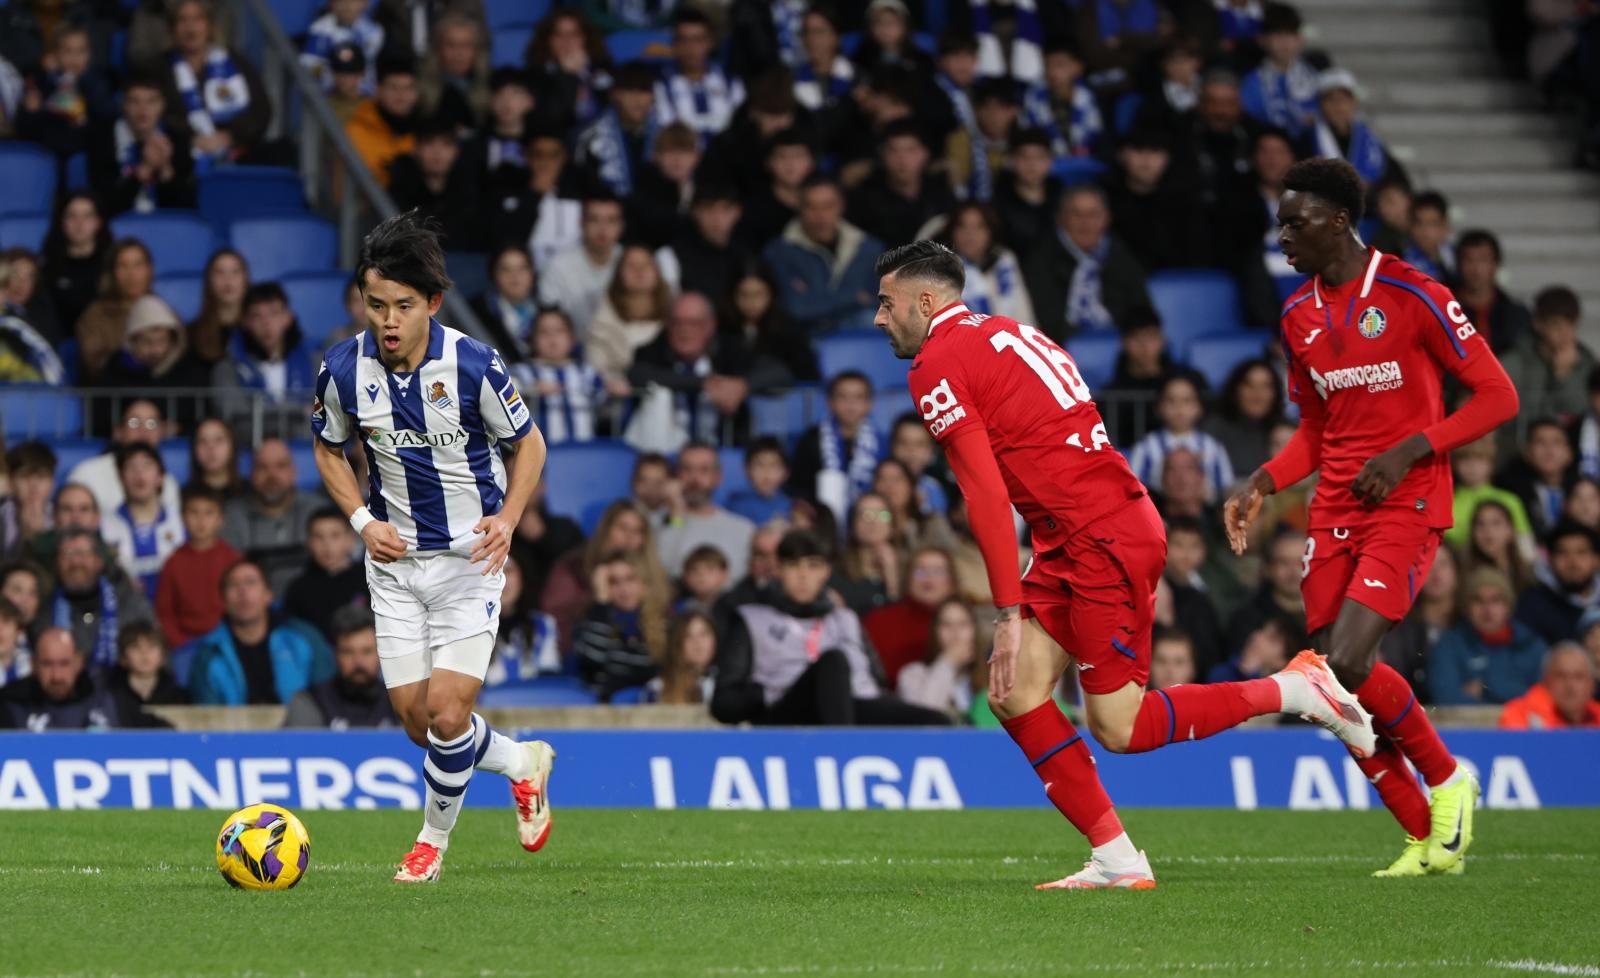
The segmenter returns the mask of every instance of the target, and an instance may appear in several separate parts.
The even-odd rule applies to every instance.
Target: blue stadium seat
[[[890,435],[895,421],[899,416],[913,410],[914,405],[909,389],[904,386],[876,390],[874,398],[871,419],[878,432],[886,438]]]
[[[212,225],[219,237],[224,236],[232,223],[243,218],[291,216],[306,213],[303,187],[297,174],[290,169],[264,166],[233,166],[214,170],[199,177],[197,193],[198,208],[202,216]]]
[[[937,53],[937,40],[933,34],[926,32],[915,32],[912,38],[914,46],[927,54],[932,55]]]
[[[1071,186],[1096,181],[1106,170],[1105,164],[1091,158],[1059,157],[1054,162],[1051,169],[1051,174],[1061,180],[1064,185]]]
[[[275,281],[294,273],[323,272],[333,269],[337,261],[338,245],[335,229],[330,223],[311,216],[241,218],[230,226],[231,245],[245,258],[253,282]]]
[[[817,339],[815,343],[821,375],[827,380],[846,370],[854,370],[864,374],[870,379],[875,389],[905,387],[909,365],[895,356],[885,336],[878,329],[843,331]]]
[[[483,688],[478,695],[478,704],[488,707],[539,706],[579,706],[596,705],[599,701],[594,692],[574,677],[550,676],[537,679],[526,683],[510,684]]]
[[[203,273],[184,273],[175,275],[163,275],[154,280],[153,287],[154,292],[171,306],[180,319],[187,324],[198,316],[201,308],[204,282]]]
[[[65,189],[69,191],[85,190],[89,188],[87,154],[81,152],[68,157],[65,166]]]
[[[0,216],[0,247],[25,247],[36,252],[41,251],[51,220],[50,215],[46,213],[26,213]]]
[[[671,32],[666,30],[629,30],[612,33],[606,39],[606,44],[614,62],[620,64],[635,60],[663,62],[671,58]]]
[[[446,251],[446,269],[453,283],[453,290],[461,296],[470,298],[487,290],[491,284],[487,266],[488,257],[485,253]]]
[[[610,705],[618,706],[627,705],[636,705],[646,702],[647,687],[643,686],[634,686],[618,690],[613,693],[609,701]]]
[[[1130,93],[1119,96],[1114,107],[1114,122],[1115,132],[1119,134],[1125,134],[1133,127],[1142,104],[1142,96],[1137,93]]]
[[[11,442],[32,438],[50,442],[56,439],[77,436],[82,432],[83,404],[77,395],[51,388],[22,385],[0,387],[0,431]]]
[[[546,504],[551,513],[578,518],[589,503],[597,499],[612,500],[629,494],[631,474],[636,454],[632,448],[619,441],[596,441],[587,443],[551,446],[545,468]]]
[[[100,454],[105,450],[106,444],[103,440],[91,438],[71,437],[72,438],[50,439],[49,444],[57,459],[56,478],[57,487],[65,483],[68,476],[77,465],[88,459]]]
[[[723,448],[718,451],[721,470],[721,480],[718,492],[718,499],[725,499],[733,493],[748,490],[750,485],[744,466],[745,451],[739,448]]]
[[[303,335],[310,344],[320,347],[333,330],[346,324],[348,317],[344,303],[344,293],[350,277],[341,272],[286,276],[279,281],[288,296],[290,306],[297,318]]]
[[[269,5],[285,32],[292,37],[304,34],[313,21],[326,5],[325,0],[270,0]]]
[[[1177,359],[1183,359],[1191,341],[1201,336],[1238,331],[1245,325],[1237,288],[1233,279],[1225,273],[1214,271],[1167,271],[1150,275],[1148,286],[1152,302],[1161,316],[1169,351]]]
[[[568,517],[577,521],[580,528],[586,536],[592,536],[598,527],[604,511],[614,500],[604,499],[606,500],[596,500],[584,506],[581,512]]]
[[[1189,346],[1186,362],[1205,377],[1213,390],[1218,390],[1234,367],[1243,360],[1261,356],[1270,335],[1267,331],[1232,331],[1195,339]]]
[[[113,218],[109,224],[114,238],[131,237],[141,240],[151,252],[156,271],[160,274],[202,273],[214,246],[213,229],[194,211],[160,211],[149,213],[126,213]]]
[[[47,207],[54,198],[57,184],[57,162],[52,154],[30,143],[14,141],[0,143],[0,186],[6,190],[0,197],[0,215],[37,212],[41,207]]]
[[[188,482],[191,466],[191,443],[189,439],[179,437],[162,441],[158,449],[167,473],[171,475],[180,485]]]
[[[504,27],[516,24],[533,24],[543,19],[552,7],[552,0],[485,0],[484,6],[486,21],[492,33]],[[517,63],[521,63],[520,51]]]
[[[1110,382],[1114,373],[1117,358],[1120,353],[1120,335],[1113,330],[1080,332],[1067,343],[1067,349],[1077,364],[1081,375],[1093,394]]]
[[[791,441],[816,422],[825,408],[825,395],[822,386],[802,385],[791,389],[783,394],[751,397],[749,401],[753,434],[772,435]]]
[[[302,491],[318,491],[322,489],[322,481],[316,465],[313,442],[308,438],[290,440],[289,445],[296,472],[296,487]]]
[[[522,67],[526,50],[536,26],[530,22],[508,24],[491,28],[491,64],[495,67]]]

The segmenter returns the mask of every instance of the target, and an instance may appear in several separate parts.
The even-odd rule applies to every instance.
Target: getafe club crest
[[[1386,316],[1382,310],[1375,306],[1369,306],[1361,312],[1357,321],[1357,329],[1363,337],[1369,339],[1376,339],[1385,331],[1387,324]]]

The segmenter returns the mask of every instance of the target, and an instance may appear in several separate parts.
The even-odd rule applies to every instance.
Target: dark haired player
[[[543,741],[519,744],[491,729],[473,707],[493,651],[511,535],[539,478],[546,455],[544,442],[497,351],[433,319],[450,284],[437,234],[409,212],[384,221],[365,238],[356,271],[369,329],[330,348],[320,368],[311,416],[317,466],[330,495],[363,539],[382,672],[394,709],[414,742],[425,748],[425,825],[394,877],[398,883],[437,880],[444,851],[475,767],[503,774],[512,782],[520,842],[531,852],[545,844],[551,821],[545,791],[555,752]],[[351,436],[359,437],[368,461],[371,489],[365,503],[342,447]],[[510,453],[509,479],[501,450]]]
[[[970,525],[982,553],[997,609],[988,696],[995,712],[1035,769],[1051,801],[1091,843],[1092,856],[1080,872],[1040,888],[1154,888],[1155,879],[1145,855],[1132,845],[1097,775],[1089,748],[1050,695],[1074,658],[1091,730],[1104,747],[1117,753],[1149,751],[1175,742],[1208,737],[1257,715],[1288,712],[1322,724],[1362,755],[1373,747],[1370,720],[1316,655],[1306,652],[1275,676],[1245,682],[1180,686],[1148,692],[1155,592],[1167,555],[1162,522],[1146,492],[1107,437],[1103,422],[1072,358],[1036,328],[1005,318],[971,313],[960,300],[965,278],[962,260],[940,244],[919,240],[881,256],[878,324],[901,358],[914,358],[908,384],[924,425],[943,446],[967,503]],[[1013,503],[1030,524],[1036,554],[1025,577],[1018,578]]]
[[[1289,169],[1278,212],[1281,247],[1295,270],[1314,277],[1283,306],[1282,341],[1289,364],[1291,397],[1301,406],[1301,424],[1284,451],[1261,467],[1225,505],[1224,520],[1232,549],[1242,555],[1265,496],[1320,472],[1303,562],[1302,583],[1308,630],[1337,677],[1375,718],[1386,743],[1374,756],[1357,761],[1409,836],[1401,857],[1377,876],[1409,876],[1459,871],[1472,838],[1472,816],[1478,788],[1470,773],[1451,756],[1402,675],[1377,659],[1379,640],[1408,612],[1432,565],[1443,531],[1453,525],[1450,453],[1516,416],[1519,399],[1505,372],[1449,290],[1402,260],[1365,246],[1356,232],[1365,192],[1356,170],[1340,159],[1315,159]],[[1446,370],[1473,391],[1467,404],[1446,416],[1440,384]],[[1405,764],[1409,757],[1432,789],[1431,807]]]

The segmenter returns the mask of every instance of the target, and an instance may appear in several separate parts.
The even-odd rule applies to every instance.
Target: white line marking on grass
[[[1349,960],[1344,962],[1275,960],[1196,962],[1192,961],[1052,962],[1050,972],[1064,975],[1189,974],[1259,972],[1324,974],[1333,971],[1385,974],[1420,970],[1463,969],[1469,972],[1486,967],[1504,970],[1585,978],[1600,978],[1600,967],[1525,960],[1489,962],[1453,959],[1390,961]],[[942,974],[987,974],[1038,973],[1038,962],[1001,962],[975,963],[966,967],[953,967],[943,964],[861,963],[756,966],[721,966],[704,969],[704,974],[721,978],[759,978],[763,976],[822,976],[868,974],[911,975]]]
[[[1600,978],[1600,967],[1589,965],[1572,965],[1522,959],[1513,961],[1489,961],[1489,965],[1498,969],[1514,971],[1567,976],[1579,976],[1579,978]]]
[[[980,857],[819,857],[811,858],[791,857],[633,861],[610,864],[619,869],[691,870],[712,869],[747,869],[764,870],[788,868],[870,866],[979,866],[1060,863],[1064,857],[1037,855],[1030,856]],[[1319,865],[1381,862],[1381,855],[1332,854],[1297,856],[1197,855],[1151,854],[1152,864],[1237,865]],[[1591,853],[1556,853],[1492,852],[1471,856],[1473,861],[1584,861],[1600,858]]]

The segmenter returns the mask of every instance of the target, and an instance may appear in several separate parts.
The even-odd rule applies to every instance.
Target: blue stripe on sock
[[[1131,659],[1137,659],[1137,654],[1118,639],[1114,637],[1111,640],[1111,644],[1114,649],[1121,654]]]
[[[470,727],[464,734],[448,741],[438,740],[430,730],[428,737],[430,748],[439,750],[447,753],[456,751],[471,742],[474,736],[474,730]]]
[[[493,735],[493,730],[481,716],[473,713],[474,737],[481,731],[482,735],[481,742],[477,743],[474,758],[474,765],[481,763]]]
[[[1155,690],[1163,701],[1169,713],[1169,731],[1166,743],[1171,744],[1175,736],[1176,720],[1175,709],[1170,698],[1166,692],[1162,690]]]
[[[1074,744],[1082,739],[1080,734],[1075,733],[1073,736],[1052,747],[1036,759],[1031,760],[1032,766],[1036,768],[1043,764],[1056,754]]]
[[[429,788],[439,795],[449,797],[458,797],[466,791],[467,783],[454,786],[442,784],[424,769],[423,778]]]
[[[1385,726],[1392,728],[1398,725],[1416,704],[1416,697],[1414,692],[1410,697],[1406,705],[1393,721],[1384,721]]]
[[[473,767],[474,762],[472,750],[459,750],[453,753],[444,754],[430,748],[428,755],[428,759],[440,773],[458,773],[469,770]]]

